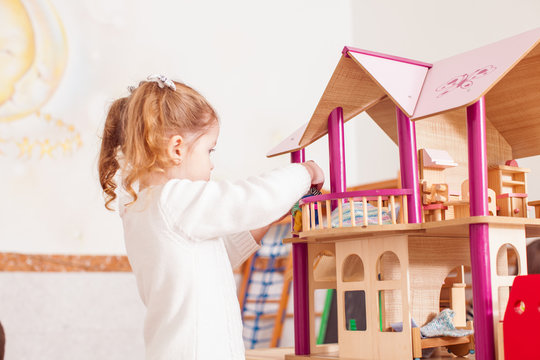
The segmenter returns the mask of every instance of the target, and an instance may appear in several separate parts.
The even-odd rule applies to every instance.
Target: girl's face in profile
[[[216,145],[219,133],[219,124],[217,123],[211,127],[193,143],[188,145],[183,146],[182,157],[180,163],[175,172],[175,177],[195,181],[199,180],[208,181],[214,166],[211,155]]]

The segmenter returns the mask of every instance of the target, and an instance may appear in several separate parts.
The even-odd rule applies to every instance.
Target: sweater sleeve
[[[221,236],[225,236],[263,227],[276,220],[287,212],[309,189],[311,182],[310,175],[303,165],[291,164],[282,168],[276,169],[262,175],[235,182],[225,181],[193,181],[182,179],[168,181],[161,192],[160,205],[166,218],[173,230],[186,235],[193,240],[209,239]]]
[[[261,247],[256,242],[249,231],[239,233],[230,235],[223,238],[224,243],[231,265],[233,269],[237,267],[243,263],[249,256]]]

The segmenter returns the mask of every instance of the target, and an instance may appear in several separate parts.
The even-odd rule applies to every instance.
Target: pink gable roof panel
[[[433,67],[429,70],[413,116],[413,120],[425,117],[463,106],[470,105],[483,95],[493,86],[531,49],[537,44],[540,37],[540,28],[455,56],[435,63]]]
[[[271,157],[299,150],[302,148],[299,144],[301,138],[308,124],[308,122],[297,129],[295,131],[279,144],[267,153],[267,157]]]
[[[348,54],[359,63],[371,76],[384,90],[393,101],[410,117],[413,113],[429,68],[425,66],[412,63],[363,53],[351,52]]]

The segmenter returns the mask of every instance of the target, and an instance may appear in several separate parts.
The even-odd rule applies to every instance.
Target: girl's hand
[[[300,164],[304,166],[305,166],[311,176],[311,181],[312,185],[316,187],[319,191],[321,189],[324,183],[324,173],[320,167],[313,161],[308,161]]]
[[[308,162],[301,163],[308,171],[311,177],[311,184],[319,190],[321,189],[324,183],[324,173],[320,167],[313,161],[306,161]],[[256,242],[260,245],[262,239],[268,230],[273,224],[277,223],[282,220],[288,216],[290,216],[290,212],[288,212],[279,219],[268,225],[258,229],[251,230],[250,232]]]

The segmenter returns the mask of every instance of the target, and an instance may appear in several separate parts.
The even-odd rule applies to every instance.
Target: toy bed
[[[351,202],[347,202],[341,206],[342,216],[342,223],[340,227],[339,212],[339,208],[334,209],[331,214],[331,223],[333,228],[342,227],[348,227],[352,226],[351,206]],[[355,224],[364,224],[364,203],[361,201],[353,201],[353,211],[355,220]],[[379,224],[378,218],[379,214],[378,208],[366,202],[366,212],[368,220],[368,225],[375,225]],[[391,205],[388,206],[381,209],[382,224],[392,224],[391,209]],[[396,217],[399,216],[399,204],[396,204]]]

